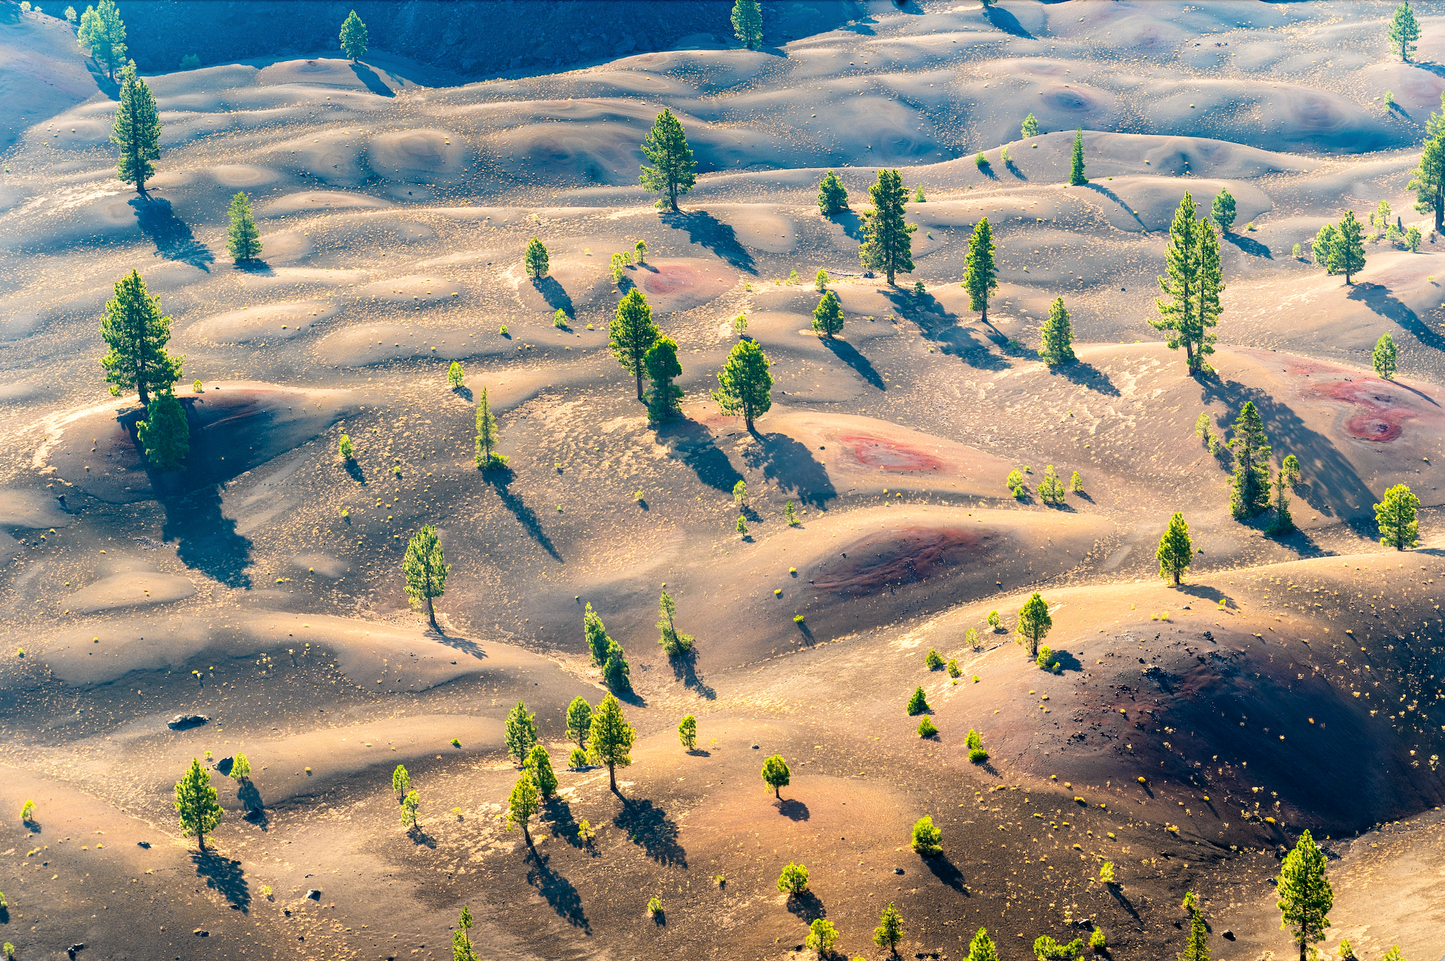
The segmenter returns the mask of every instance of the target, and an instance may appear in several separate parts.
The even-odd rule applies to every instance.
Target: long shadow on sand
[[[1147,232],[1149,229],[1139,216],[1136,211],[1112,190],[1100,184],[1091,181],[1084,186],[1105,196],[1126,211],[1136,222],[1143,231]]]
[[[695,691],[706,700],[716,700],[716,691],[704,682],[696,671],[696,653],[694,649],[690,649],[684,652],[671,656],[669,659],[675,678],[683,683],[685,687]]]
[[[1032,35],[1027,31],[1013,14],[995,5],[984,6],[985,15],[992,26],[1013,36],[1022,38],[1033,39]]]
[[[1073,383],[1096,391],[1107,396],[1120,396],[1120,391],[1114,386],[1106,373],[1088,363],[1077,360],[1073,363],[1051,368],[1051,372],[1063,377]]]
[[[378,74],[369,66],[363,63],[356,62],[351,65],[353,71],[357,77],[367,88],[370,92],[379,96],[391,98],[396,96],[394,91],[384,83]]]
[[[574,848],[587,849],[593,856],[597,856],[596,847],[578,837],[578,824],[573,817],[569,803],[560,797],[555,797],[544,805],[539,820],[552,826],[552,836],[559,837]]]
[[[482,472],[483,479],[495,489],[500,499],[535,542],[557,561],[562,562],[562,558],[544,531],[536,514],[521,498],[510,491],[509,486],[514,478],[514,472],[508,468],[502,468]]]
[[[826,337],[821,340],[836,356],[850,367],[871,386],[880,391],[886,391],[886,386],[881,376],[866,357],[850,344],[831,337]]]
[[[922,858],[924,863],[938,880],[956,892],[966,894],[964,877],[956,865],[944,854]]]
[[[678,841],[679,830],[675,822],[668,818],[665,811],[654,806],[650,800],[635,800],[622,797],[623,809],[613,819],[614,825],[622,829],[631,841],[643,848],[649,858],[661,865],[687,868],[686,851]]]
[[[780,814],[795,822],[801,822],[810,820],[811,814],[809,809],[805,803],[795,798],[779,799],[775,805]]]
[[[738,240],[733,227],[702,210],[691,210],[684,212],[667,212],[662,215],[663,222],[670,227],[687,231],[691,242],[710,250],[734,268],[753,274],[757,273],[753,258]]]
[[[1264,391],[1210,375],[1201,381],[1201,401],[1219,400],[1228,405],[1230,410],[1238,411],[1247,400],[1255,402],[1277,456],[1294,453],[1299,457],[1304,474],[1312,479],[1303,498],[1315,509],[1326,516],[1336,516],[1359,536],[1372,537],[1374,529],[1372,507],[1375,497],[1349,462],[1327,438],[1306,427],[1293,410]],[[1343,505],[1343,512],[1338,512],[1323,498],[1323,489],[1333,490]]]
[[[208,248],[194,237],[190,227],[176,216],[168,200],[154,198],[147,200],[137,197],[128,202],[136,211],[137,223],[141,231],[156,247],[158,251],[165,259],[183,262],[207,272],[215,257]]]
[[[827,914],[825,906],[815,893],[808,889],[798,893],[789,895],[786,904],[787,910],[806,924],[810,925],[815,920],[826,918]]]
[[[1410,308],[1397,298],[1383,284],[1361,283],[1354,286],[1348,294],[1348,299],[1362,303],[1376,314],[1394,322],[1411,333],[1423,344],[1437,350],[1445,349],[1445,338],[1429,328]]]
[[[898,314],[916,325],[923,336],[935,344],[943,354],[959,357],[974,368],[996,371],[1008,369],[1008,363],[989,349],[991,344],[1003,345],[1007,340],[1000,334],[990,337],[981,335],[974,329],[960,326],[955,318],[949,316],[932,294],[917,294],[896,289],[888,292],[887,296]]]
[[[861,224],[861,217],[850,209],[845,209],[836,214],[832,215],[829,219],[839,224],[847,235],[856,242],[862,243],[864,239]]]
[[[590,935],[590,923],[584,911],[579,893],[570,881],[550,868],[550,856],[542,854],[532,847],[527,855],[530,865],[527,875],[527,883],[535,888],[553,909],[559,917]]]
[[[1272,255],[1267,246],[1260,242],[1251,238],[1236,234],[1225,232],[1224,239],[1246,254],[1272,260]]]
[[[533,287],[542,295],[552,312],[561,309],[569,319],[575,317],[575,307],[570,296],[558,281],[551,277],[541,277],[532,280]]]
[[[165,519],[162,530],[162,540],[177,543],[178,557],[185,565],[231,587],[250,588],[251,579],[246,570],[250,563],[251,541],[236,531],[236,521],[223,516],[219,485],[212,485],[182,496],[161,498]]]
[[[763,470],[764,476],[776,482],[781,489],[795,493],[801,502],[813,506],[823,506],[838,496],[824,466],[816,459],[807,446],[784,434],[779,433],[761,434],[754,431],[753,436],[757,443],[746,451],[744,458],[751,468]]]
[[[251,897],[240,861],[229,859],[210,851],[191,853],[191,859],[196,867],[197,874],[206,880],[206,885],[221,894],[234,909],[245,913],[249,911]]]
[[[695,473],[699,480],[716,490],[731,494],[737,482],[744,479],[715,443],[710,432],[705,426],[694,420],[683,418],[657,430],[658,440],[665,443],[671,456],[680,460]]]

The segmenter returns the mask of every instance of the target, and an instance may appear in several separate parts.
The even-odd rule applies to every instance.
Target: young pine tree
[[[1434,231],[1445,231],[1445,105],[1442,105],[1442,113],[1431,115],[1431,127],[1436,129],[1428,130],[1418,165],[1413,171],[1408,189],[1415,191],[1417,200],[1413,208],[1418,212],[1433,214]]]
[[[529,242],[524,254],[524,267],[529,278],[539,279],[547,276],[549,269],[549,257],[547,249],[535,235]]]
[[[355,10],[351,10],[341,27],[339,35],[340,50],[354,63],[367,54],[369,39],[367,28]]]
[[[1315,843],[1309,831],[1305,830],[1282,863],[1277,884],[1278,906],[1282,914],[1282,928],[1290,929],[1298,947],[1300,961],[1307,961],[1309,945],[1323,941],[1325,929],[1331,925],[1327,916],[1333,904],[1332,888],[1326,876],[1325,856]]]
[[[880,914],[880,923],[874,932],[873,939],[875,944],[888,950],[891,954],[896,953],[896,949],[904,933],[902,917],[891,901]]]
[[[1400,484],[1386,490],[1381,502],[1374,507],[1381,544],[1402,551],[1408,548],[1414,548],[1418,543],[1418,522],[1417,515],[1419,500],[1407,484]]]
[[[986,216],[979,220],[972,232],[967,251],[962,285],[969,294],[970,309],[979,311],[981,321],[987,323],[988,296],[997,288],[995,254],[996,246],[992,240],[991,226]]]
[[[404,765],[399,764],[394,770],[392,778],[392,789],[398,796],[398,800],[403,797],[411,791],[411,781],[407,770]]]
[[[538,744],[538,732],[535,721],[535,715],[527,711],[525,704],[520,700],[508,713],[504,726],[504,739],[510,756],[519,767],[524,765],[534,745]]]
[[[475,458],[477,466],[485,471],[506,466],[507,458],[494,452],[499,438],[499,432],[496,419],[491,411],[487,389],[481,388],[478,397],[475,418]]]
[[[835,294],[831,291],[825,291],[813,313],[813,330],[830,339],[842,332],[844,324],[844,317],[840,302]]]
[[[1211,206],[1211,217],[1221,230],[1228,233],[1236,218],[1236,201],[1226,188],[1222,187],[1214,199]]]
[[[1366,263],[1363,239],[1363,228],[1352,211],[1348,211],[1338,225],[1327,255],[1327,264],[1330,274],[1344,274],[1346,285],[1353,285],[1351,275],[1362,271]]]
[[[663,588],[659,602],[659,620],[656,625],[660,632],[659,644],[670,658],[688,654],[693,649],[694,637],[678,631],[675,624],[676,605],[672,597]]]
[[[114,82],[116,69],[126,63],[126,30],[114,0],[101,0],[97,6],[88,6],[80,18],[77,36],[78,43],[106,73],[108,78]]]
[[[1047,604],[1038,592],[1034,592],[1019,611],[1016,633],[1029,652],[1030,659],[1037,658],[1039,645],[1052,627],[1052,621]]]
[[[1372,360],[1375,374],[1385,380],[1392,380],[1396,372],[1397,356],[1396,347],[1390,334],[1386,332],[1381,335],[1372,352]]]
[[[776,798],[780,799],[780,788],[790,784],[790,770],[784,758],[779,754],[774,754],[766,759],[761,770],[761,777],[766,787],[774,790]]]
[[[1402,61],[1409,62],[1411,53],[1416,49],[1413,43],[1422,33],[1408,1],[1406,0],[1394,11],[1388,32],[1388,38],[1392,48],[1398,51]]]
[[[178,399],[169,391],[164,391],[153,397],[147,409],[147,419],[137,424],[138,438],[151,465],[162,472],[179,470],[190,449],[188,424],[185,410]]]
[[[650,384],[646,396],[649,420],[654,424],[660,424],[677,418],[681,413],[680,401],[683,395],[683,389],[673,383],[674,378],[681,376],[683,371],[677,356],[677,343],[670,337],[662,334],[644,355],[643,366]]]
[[[769,361],[759,345],[751,340],[739,341],[732,349],[724,366],[718,374],[719,388],[712,392],[712,397],[724,413],[732,415],[740,414],[744,417],[746,429],[751,432],[756,418],[767,412],[771,406],[771,388],[774,378],[768,373]]]
[[[403,571],[406,583],[405,590],[413,607],[420,610],[424,604],[432,630],[441,633],[435,617],[434,599],[443,595],[445,590],[445,582],[451,567],[445,561],[444,552],[433,526],[428,525],[421,528],[410,540],[403,561]]]
[[[736,0],[733,7],[731,18],[736,38],[750,50],[759,50],[762,45],[762,13],[759,0]]]
[[[839,213],[848,208],[848,195],[845,187],[833,171],[829,171],[822,179],[820,183],[817,204],[823,216],[830,217]]]
[[[683,127],[669,109],[665,108],[658,116],[650,132],[641,147],[643,154],[652,166],[642,166],[640,176],[641,185],[650,192],[665,194],[665,199],[673,212],[678,210],[677,199],[679,195],[688,193],[695,184],[696,162],[688,145]]]
[[[400,804],[401,810],[401,823],[415,830],[418,826],[418,813],[420,801],[419,792],[413,788],[401,800]]]
[[[1267,463],[1271,451],[1261,418],[1253,402],[1247,401],[1234,425],[1234,437],[1230,444],[1235,456],[1234,476],[1231,497],[1231,513],[1236,520],[1243,520],[1257,515],[1269,507],[1270,470]]]
[[[966,961],[999,961],[995,944],[988,934],[986,928],[981,927],[972,939]]]
[[[238,264],[255,259],[262,253],[262,247],[259,232],[253,217],[250,199],[244,192],[237,192],[232,198],[229,210],[228,251],[234,262]]]
[[[127,66],[122,72],[119,102],[116,110],[111,140],[118,147],[117,176],[122,182],[135,184],[137,192],[142,198],[149,197],[144,184],[155,172],[153,161],[159,158],[160,152],[159,138],[161,129],[156,102],[147,84],[137,76],[134,66]]]
[[[1193,551],[1187,523],[1178,511],[1172,515],[1167,529],[1158,545],[1156,556],[1160,566],[1160,576],[1177,586],[1192,563]]]
[[[106,303],[100,331],[110,351],[99,361],[106,372],[106,379],[112,386],[112,394],[119,395],[121,388],[137,390],[141,404],[148,405],[152,391],[169,392],[180,376],[184,357],[169,357],[165,348],[170,336],[171,318],[161,315],[159,297],[150,296],[138,272],[133,270],[114,285],[115,296]]]
[[[615,691],[626,693],[631,691],[630,678],[630,666],[626,658],[624,649],[615,641],[611,641],[602,669],[603,676],[608,685]]]
[[[605,663],[608,651],[613,642],[607,634],[603,621],[588,601],[584,609],[584,635],[594,664],[600,667]]]
[[[1050,366],[1060,366],[1074,363],[1077,359],[1072,346],[1072,331],[1070,315],[1064,304],[1062,297],[1057,297],[1050,307],[1049,314],[1041,329],[1040,357]]]
[[[661,333],[653,320],[650,306],[639,288],[633,286],[619,303],[615,315],[609,326],[609,347],[613,355],[627,372],[635,376],[637,400],[644,400],[642,381],[645,373],[645,358],[648,351],[657,343]]]
[[[1039,132],[1039,125],[1034,115],[1030,112],[1023,121],[1021,127],[1021,136],[1026,139],[1037,136]]]
[[[541,797],[544,801],[553,797],[557,792],[558,780],[552,767],[549,753],[541,743],[536,743],[531,748],[526,757],[525,767],[532,775]]]
[[[464,382],[464,370],[462,364],[457,361],[452,361],[448,369],[447,380],[449,387],[455,390],[462,387]]]
[[[689,714],[682,719],[678,728],[679,740],[684,749],[690,752],[696,748],[697,738],[697,723],[694,715]]]
[[[864,213],[863,233],[864,240],[860,248],[860,259],[864,268],[884,270],[889,286],[894,285],[896,273],[911,272],[914,266],[911,256],[911,235],[918,227],[905,223],[905,210],[908,194],[902,182],[901,174],[896,170],[879,170],[877,182],[868,189],[873,209]]]
[[[630,751],[635,739],[635,733],[624,717],[620,703],[614,695],[607,694],[593,715],[589,736],[589,752],[594,759],[608,767],[611,791],[617,792],[615,767],[631,765]]]
[[[175,798],[174,805],[178,815],[179,826],[184,836],[195,836],[200,850],[205,852],[205,835],[213,830],[219,821],[223,811],[217,801],[217,792],[210,782],[210,774],[193,758],[192,764],[175,787]]]
[[[532,847],[532,841],[529,831],[530,818],[537,813],[541,806],[541,793],[530,770],[523,769],[508,800],[507,819],[508,828],[520,826],[527,846]]]
[[[473,925],[473,919],[468,906],[463,906],[453,936],[453,961],[479,961],[469,937],[469,932]]]
[[[1082,133],[1081,127],[1076,130],[1076,136],[1072,146],[1071,161],[1070,186],[1081,186],[1089,183],[1088,179],[1085,174],[1085,160]]]
[[[590,706],[584,698],[578,696],[570,703],[566,715],[566,728],[568,736],[580,748],[585,748],[590,730],[592,711]]]
[[[934,856],[942,853],[941,839],[942,831],[934,825],[931,816],[925,816],[915,823],[912,832],[912,847],[915,852],[925,856]]]

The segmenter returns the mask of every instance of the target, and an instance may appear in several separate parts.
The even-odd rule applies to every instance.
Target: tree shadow
[[[971,366],[981,370],[1000,371],[1010,368],[1008,362],[991,350],[990,346],[1002,346],[1007,340],[997,332],[990,336],[982,336],[974,329],[960,325],[957,319],[947,314],[932,294],[919,295],[895,289],[887,294],[897,313],[917,326],[921,335],[934,344],[941,353],[960,358]]]
[[[938,880],[956,892],[966,894],[965,887],[965,879],[958,867],[944,854],[939,854],[922,858],[924,863]]]
[[[689,418],[682,418],[656,430],[657,441],[666,443],[669,455],[680,460],[693,471],[701,482],[716,490],[731,494],[737,482],[744,479],[714,442],[711,432],[703,425]]]
[[[847,208],[827,218],[840,226],[849,238],[861,244],[864,239],[862,224],[862,217],[852,210]]]
[[[1084,361],[1076,360],[1074,363],[1050,367],[1051,373],[1061,376],[1073,383],[1093,390],[1107,396],[1122,396],[1105,372]]]
[[[414,844],[433,850],[437,849],[437,840],[418,824],[413,824],[407,828],[407,836],[411,839]]]
[[[1096,182],[1091,181],[1084,186],[1108,198],[1120,207],[1133,218],[1143,232],[1148,232],[1149,228],[1142,220],[1134,209],[1112,190]]]
[[[1012,158],[1003,162],[1005,166],[1011,174],[1020,180],[1028,181],[1027,177],[1016,165]]]
[[[478,642],[465,638],[445,634],[444,632],[433,632],[428,629],[428,636],[433,637],[440,643],[480,660],[486,659],[488,656],[483,648]]]
[[[482,472],[483,479],[494,488],[502,502],[536,543],[558,562],[564,561],[544,531],[536,514],[519,496],[512,493],[509,487],[515,475],[511,469],[503,467],[490,469]]]
[[[238,784],[237,796],[248,812],[264,812],[264,802],[254,783],[248,778]]]
[[[663,810],[654,806],[650,800],[633,800],[622,797],[623,810],[613,818],[613,823],[624,831],[632,843],[639,845],[651,860],[665,866],[687,867],[686,851],[678,841],[678,827]]]
[[[590,935],[591,929],[577,889],[570,881],[550,868],[550,856],[542,854],[532,847],[527,857],[531,863],[527,875],[527,883],[536,889],[558,916],[573,926]]]
[[[1063,650],[1053,650],[1054,661],[1059,664],[1060,672],[1066,672],[1070,671],[1081,672],[1083,668],[1081,663],[1074,655],[1067,651]]]
[[[383,97],[392,98],[396,96],[395,91],[385,84],[377,73],[368,65],[359,62],[355,62],[350,65],[354,73],[370,92]]]
[[[253,258],[233,263],[233,269],[247,273],[263,276],[270,276],[274,274],[274,270],[263,260]]]
[[[1314,558],[1328,556],[1335,556],[1337,552],[1321,547],[1306,531],[1296,528],[1288,533],[1282,535],[1266,532],[1270,538],[1281,546],[1294,551],[1300,558]]]
[[[870,361],[849,343],[833,338],[823,337],[822,341],[832,353],[850,367],[871,386],[880,391],[886,392],[886,386],[883,380]]]
[[[1445,339],[1420,320],[1414,311],[1394,296],[1384,285],[1372,283],[1361,283],[1354,286],[1347,295],[1348,299],[1362,303],[1376,314],[1394,322],[1414,335],[1421,343],[1438,350],[1445,349]]]
[[[163,199],[145,199],[138,197],[129,202],[136,212],[137,223],[141,231],[156,247],[161,256],[169,260],[183,262],[207,272],[215,257],[207,247],[195,238],[189,226],[175,215],[170,201]]]
[[[1272,260],[1272,255],[1267,246],[1257,240],[1228,232],[1223,232],[1224,239],[1245,253],[1254,256]]]
[[[1175,587],[1176,591],[1192,597],[1196,597],[1216,603],[1223,599],[1228,606],[1231,599],[1216,587],[1199,584],[1190,584],[1186,583]]]
[[[736,269],[756,275],[757,271],[753,258],[737,239],[736,232],[732,226],[701,210],[692,210],[685,212],[665,212],[662,216],[663,222],[672,228],[686,230],[690,242],[708,249]]]
[[[350,478],[360,485],[365,486],[367,482],[363,471],[358,462],[354,460],[346,460],[343,465],[343,468]]]
[[[1028,39],[1033,39],[1032,35],[1027,31],[1013,14],[995,5],[984,6],[985,17],[992,26],[1013,36]]]
[[[251,897],[241,862],[224,857],[211,851],[191,853],[191,859],[196,867],[197,874],[205,879],[207,886],[220,893],[235,910],[248,913],[251,902]]]
[[[551,825],[553,837],[559,837],[574,848],[587,848],[591,847],[578,837],[578,824],[573,817],[569,803],[560,797],[555,797],[543,805],[540,821]],[[595,850],[591,853],[596,854]]]
[[[810,811],[805,803],[794,798],[776,800],[774,805],[783,816],[794,822],[801,822],[810,820]]]
[[[452,389],[454,394],[469,403],[474,403],[474,395],[470,388],[460,385]]]
[[[801,892],[789,894],[786,905],[789,912],[800,919],[805,924],[811,925],[814,920],[826,918],[827,914],[825,906],[813,891],[805,889]]]
[[[758,434],[755,430],[752,436],[759,442],[744,453],[744,460],[755,469],[759,469],[781,489],[795,494],[803,504],[821,507],[838,496],[823,464],[816,459],[806,445],[783,433]]]
[[[251,588],[251,579],[246,570],[250,563],[251,540],[236,532],[236,521],[223,515],[219,483],[183,496],[162,498],[161,502],[165,515],[162,531],[162,541],[177,543],[177,557],[189,568],[197,570],[230,587]]]
[[[552,311],[562,309],[568,318],[575,318],[575,308],[572,300],[560,283],[550,276],[532,279],[532,283],[534,287],[542,296]]]
[[[1120,889],[1116,886],[1112,885],[1108,887],[1108,891],[1126,912],[1136,921],[1140,919],[1140,915],[1134,905],[1125,897]]]
[[[707,700],[716,700],[716,691],[704,682],[696,671],[696,650],[691,648],[686,651],[670,656],[669,661],[674,673],[675,678],[683,683],[685,687],[694,690],[702,697]]]
[[[795,625],[803,636],[806,643],[810,646],[813,644],[815,639],[813,633],[805,621],[795,621]]]

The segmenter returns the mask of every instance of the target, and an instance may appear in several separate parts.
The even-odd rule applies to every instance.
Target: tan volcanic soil
[[[1437,236],[1412,253],[1377,239],[1352,286],[1307,262],[1320,224],[1387,200],[1407,227],[1418,136],[1439,102],[1445,23],[1423,10],[1419,65],[1394,62],[1380,40],[1390,4],[1002,3],[981,7],[864,3],[848,28],[752,53],[710,39],[552,76],[516,76],[463,86],[380,53],[357,65],[329,56],[225,65],[149,78],[165,128],[149,202],[113,179],[110,101],[55,18],[12,10],[0,36],[0,92],[17,120],[3,137],[0,458],[0,811],[36,800],[34,823],[3,822],[0,935],[26,957],[216,957],[444,959],[463,904],[483,957],[797,957],[812,918],[834,921],[846,956],[877,956],[869,935],[890,900],[905,914],[904,956],[958,958],[984,925],[1014,961],[1043,933],[1065,941],[1101,926],[1116,958],[1173,957],[1183,946],[1183,892],[1198,891],[1220,961],[1291,952],[1273,907],[1277,854],[1306,827],[1326,838],[1337,896],[1328,948],[1347,935],[1370,961],[1394,943],[1412,960],[1438,955],[1441,621],[1442,303]],[[135,445],[136,399],[106,397],[97,319],[117,277],[138,268],[172,320],[193,451],[177,475],[149,471]],[[1222,245],[1226,287],[1213,375],[1193,379],[1150,326],[1171,214],[1187,190],[1203,211],[1227,187],[1239,212]],[[606,691],[581,632],[588,602],[629,656],[637,745],[613,795],[603,769],[568,770],[567,704]],[[1301,459],[1289,537],[1229,517],[1227,464],[1194,433],[1200,413],[1224,437],[1244,400],[1259,406],[1275,454]],[[633,286],[680,349],[683,419],[653,427],[608,349],[607,321]],[[899,166],[909,190],[915,266],[892,287],[860,273],[857,242],[878,165]],[[534,714],[561,785],[524,842],[498,818],[517,777],[502,732],[519,700]],[[640,141],[662,105],[683,119],[701,176],[678,213],[658,211],[636,184]],[[709,399],[741,315],[772,363],[772,408],[748,430]],[[434,633],[407,603],[400,568],[407,539],[434,524],[452,565]],[[178,836],[170,787],[193,757],[210,769],[226,814],[202,856]],[[1378,545],[1372,504],[1398,482],[1422,499],[1421,550],[1399,555]],[[969,233],[984,215],[994,227],[1000,282],[984,324],[959,285]],[[237,269],[225,255],[226,208],[237,189],[251,194],[264,244],[261,262]],[[1160,582],[1153,550],[1173,511],[1184,513],[1198,553],[1183,587]],[[1053,674],[1011,642],[1017,610],[1034,590],[1050,604]],[[1079,362],[1050,370],[1033,351],[1054,298],[1071,310]],[[508,470],[476,470],[474,406],[486,389]],[[664,584],[695,653],[667,659],[654,626]],[[820,268],[846,311],[841,337],[811,331]],[[420,827],[403,828],[388,774],[402,762],[421,796]],[[923,859],[908,849],[910,825],[927,813],[944,829],[944,857]],[[815,184],[831,168],[849,189],[849,211],[819,216]],[[1386,331],[1401,349],[1396,380],[1374,377],[1368,352]],[[785,900],[774,883],[788,861],[809,865],[810,894]],[[1037,492],[1048,465],[1084,488],[1047,507]],[[791,783],[774,799],[757,777],[770,753],[791,764]],[[1083,127],[1089,185],[1065,187],[1074,128]],[[921,686],[940,734],[924,740],[903,705]],[[534,235],[550,249],[549,276],[527,278],[521,253]],[[613,281],[610,258],[641,240],[648,255]],[[684,753],[675,731],[685,714],[698,718],[698,749]],[[236,752],[251,759],[249,783],[221,773]],[[957,662],[959,677],[924,666],[930,648]],[[980,731],[990,759],[968,761],[968,729]],[[1010,470],[1026,471],[1023,499],[1005,489]],[[1122,885],[1094,880],[1107,859]],[[1029,111],[1044,132],[1019,138]]]

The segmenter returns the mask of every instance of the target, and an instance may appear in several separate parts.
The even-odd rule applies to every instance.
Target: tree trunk
[[[615,775],[615,766],[613,762],[608,763],[610,782],[610,787],[613,793],[617,793],[617,787]]]
[[[780,799],[780,786],[775,785],[775,798]]]
[[[197,834],[199,852],[205,853],[204,831],[198,831]]]
[[[1434,206],[1435,220],[1435,231],[1440,232],[1445,229],[1445,185],[1436,188],[1436,194]]]
[[[644,399],[643,394],[642,379],[640,363],[636,375],[636,381],[637,399],[640,401]]]
[[[1181,583],[1181,573],[1176,569],[1173,573],[1173,582],[1175,586],[1179,586]]]
[[[432,597],[427,597],[428,617],[433,630],[440,634],[441,632],[436,620],[435,615],[433,601]]]
[[[980,321],[984,323],[988,323],[987,314],[987,310],[988,308],[986,296],[985,297],[981,311]]]

